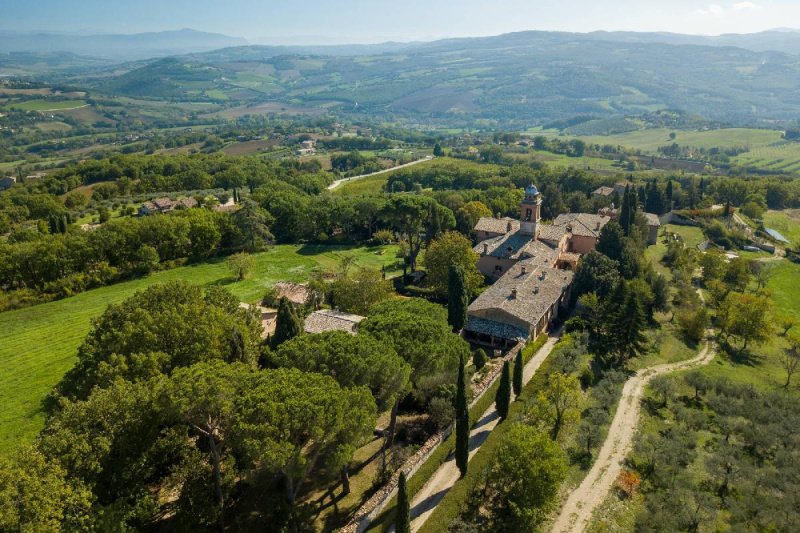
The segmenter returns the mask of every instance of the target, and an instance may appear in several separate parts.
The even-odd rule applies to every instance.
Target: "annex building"
[[[474,228],[478,241],[474,249],[480,256],[476,267],[494,283],[469,306],[467,323],[462,333],[467,340],[499,349],[504,349],[545,332],[561,310],[567,306],[575,268],[582,255],[594,250],[603,228],[612,218],[601,214],[571,213],[559,215],[551,224],[541,223],[542,196],[535,186],[531,185],[525,189],[525,196],[520,205],[520,217],[516,220],[509,218],[496,219],[488,217],[480,219]]]

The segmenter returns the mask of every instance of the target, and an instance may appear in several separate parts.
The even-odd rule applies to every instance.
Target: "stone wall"
[[[406,477],[410,479],[441,444],[452,432],[454,428],[453,424],[431,436],[404,464],[383,487],[382,487],[359,508],[349,523],[337,531],[344,533],[362,533],[382,511],[396,494],[400,471],[406,472]],[[502,373],[503,364],[498,364],[477,383],[473,384],[474,397],[470,407],[471,409],[481,398]],[[512,361],[518,352],[524,347],[524,343],[518,343],[503,357],[503,361]]]

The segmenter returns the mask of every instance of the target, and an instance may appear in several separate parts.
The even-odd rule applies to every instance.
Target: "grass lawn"
[[[337,188],[331,191],[332,194],[342,196],[373,196],[382,194],[387,183],[389,173],[369,177],[354,181],[344,183]]]
[[[728,148],[745,146],[754,149],[782,141],[780,131],[759,129],[741,128],[731,128],[703,131],[685,131],[662,128],[653,128],[607,136],[598,136],[580,137],[591,144],[602,144],[619,145],[636,149],[655,154],[659,147],[669,145],[675,142],[682,146],[689,146],[708,149],[713,147]],[[676,138],[672,141],[669,136],[671,132],[676,132]]]
[[[217,259],[207,263],[159,272],[147,277],[96,289],[65,299],[0,314],[0,404],[5,406],[0,415],[0,455],[10,455],[18,445],[31,441],[43,425],[44,416],[40,409],[40,402],[74,363],[76,351],[90,329],[92,319],[102,314],[108,304],[120,302],[135,292],[153,284],[176,280],[183,280],[203,285],[224,284],[243,301],[256,302],[272,284],[283,280],[299,282],[306,280],[313,271],[334,269],[342,257],[349,255],[355,256],[357,265],[374,268],[396,264],[395,247],[357,248],[326,246],[281,245],[256,255],[256,266],[248,279],[240,282],[234,281],[224,259]]]
[[[28,101],[11,104],[7,107],[28,111],[38,111],[61,110],[75,109],[86,105],[85,100],[63,100],[59,101],[45,100],[30,100]]]
[[[628,365],[629,369],[636,370],[653,366],[658,364],[671,363],[690,359],[696,355],[700,347],[687,345],[675,324],[670,322],[671,312],[670,313],[656,314],[655,318],[659,322],[659,327],[651,329],[645,332],[649,342],[653,344],[653,350],[631,360]]]
[[[800,210],[794,209],[792,210],[772,211],[768,211],[764,214],[763,219],[764,226],[770,228],[775,229],[791,242],[792,246],[796,248],[800,247]]]

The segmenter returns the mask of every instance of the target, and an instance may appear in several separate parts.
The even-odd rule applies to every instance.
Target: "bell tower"
[[[525,196],[520,205],[520,223],[521,221],[520,233],[533,236],[538,238],[538,224],[541,218],[541,212],[542,198],[541,194],[535,186],[532,184],[525,188]]]

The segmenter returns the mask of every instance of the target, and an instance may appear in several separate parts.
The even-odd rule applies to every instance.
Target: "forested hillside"
[[[795,97],[800,75],[796,57],[780,52],[757,52],[740,48],[654,42],[627,43],[594,34],[527,32],[484,38],[443,40],[389,51],[344,54],[326,55],[324,47],[307,51],[269,47],[242,47],[158,61],[91,82],[99,91],[111,94],[196,101],[249,102],[278,101],[390,118],[432,118],[454,122],[488,121],[497,124],[528,126],[576,115],[608,116],[645,113],[660,108],[677,109],[732,123],[754,123],[767,120],[788,121],[800,115],[800,101]]]

